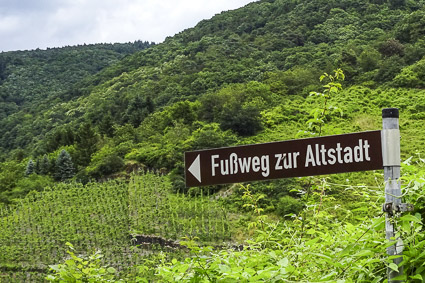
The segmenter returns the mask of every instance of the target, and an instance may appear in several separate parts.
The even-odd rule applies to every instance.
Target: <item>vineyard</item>
[[[150,172],[139,176],[134,175],[129,182],[115,180],[102,183],[90,183],[85,186],[78,184],[62,184],[39,193],[31,193],[16,206],[1,210],[0,219],[0,282],[42,281],[51,265],[62,261],[68,257],[66,243],[71,242],[76,250],[90,252],[99,248],[104,256],[104,263],[114,267],[120,272],[125,274],[130,271],[124,270],[143,262],[146,257],[158,250],[172,250],[171,247],[161,247],[159,239],[167,243],[180,239],[184,236],[197,237],[206,242],[222,242],[228,240],[230,235],[226,212],[223,207],[206,194],[194,197],[170,193],[170,184],[163,178]],[[140,238],[145,239],[140,244]]]
[[[158,44],[143,43],[83,46],[0,53],[0,282],[227,282],[385,282],[389,271],[404,273],[399,279],[409,282],[425,282],[425,160],[422,155],[425,144],[425,1],[381,0],[334,1],[258,0],[238,9],[221,13]],[[414,211],[400,213],[386,197],[399,195],[386,192],[383,170],[288,178],[246,183],[185,188],[185,153],[206,150],[379,130],[383,128],[382,110],[386,108],[399,108],[401,172],[401,203]],[[285,167],[284,155],[299,150],[282,148],[259,165],[252,157],[250,171],[271,176],[268,163],[275,168]],[[331,163],[330,147],[326,159],[325,148],[315,150],[316,159]],[[354,163],[358,143],[348,149],[348,160],[337,164]],[[233,164],[222,156],[217,172]],[[404,251],[389,257],[386,249],[393,249],[395,244]],[[391,217],[395,231],[386,228],[386,219]],[[238,159],[240,173],[245,159]]]

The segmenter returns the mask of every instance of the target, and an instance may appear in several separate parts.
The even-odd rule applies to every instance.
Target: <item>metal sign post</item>
[[[403,275],[403,267],[399,266],[402,260],[403,244],[402,239],[395,239],[394,218],[399,213],[413,210],[413,205],[401,203],[401,184],[399,179],[400,177],[400,143],[399,120],[399,110],[396,108],[387,108],[382,110],[383,125],[382,136],[382,151],[384,171],[385,191],[385,203],[383,207],[384,212],[386,212],[386,239],[390,241],[395,241],[394,245],[387,248],[387,253],[389,256],[400,255],[392,261],[398,266],[398,272],[390,268],[387,269],[388,277],[388,282],[394,283],[403,281],[393,279],[397,277]]]

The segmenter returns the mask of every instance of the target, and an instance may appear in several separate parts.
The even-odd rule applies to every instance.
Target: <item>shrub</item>
[[[386,57],[390,57],[395,55],[402,56],[404,55],[404,46],[398,40],[394,39],[388,39],[387,41],[382,43],[379,47],[379,51],[382,55]]]
[[[400,87],[414,87],[423,88],[425,85],[425,60],[423,59],[416,63],[405,68],[393,79],[395,86]]]
[[[50,265],[50,269],[54,273],[47,276],[46,279],[53,282],[120,282],[115,280],[115,275],[116,271],[114,268],[101,266],[101,259],[103,256],[99,251],[95,251],[91,256],[79,256],[75,255],[73,245],[69,243],[66,243],[69,249],[67,252],[71,258],[65,261],[65,263],[56,265]]]
[[[303,209],[303,205],[301,201],[292,197],[288,196],[285,196],[280,198],[276,208],[276,212],[281,216],[285,216],[292,213],[297,214]]]

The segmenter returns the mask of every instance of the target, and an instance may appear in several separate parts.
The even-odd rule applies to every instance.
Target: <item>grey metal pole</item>
[[[385,191],[385,200],[384,211],[386,211],[386,240],[396,241],[396,244],[387,248],[387,252],[389,256],[400,255],[400,257],[393,259],[393,263],[398,264],[398,272],[388,267],[388,282],[404,282],[402,281],[393,279],[403,274],[403,269],[400,265],[402,258],[403,244],[401,239],[394,239],[395,233],[393,222],[394,214],[397,208],[401,206],[401,184],[399,179],[400,177],[400,143],[399,120],[399,110],[396,108],[386,108],[382,110],[382,118],[383,123],[382,138],[383,163],[384,169]]]

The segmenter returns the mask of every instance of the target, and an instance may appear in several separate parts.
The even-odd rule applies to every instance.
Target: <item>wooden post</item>
[[[386,213],[386,239],[392,241],[396,241],[396,244],[387,248],[388,256],[399,255],[401,256],[392,260],[398,266],[398,272],[388,267],[388,283],[403,282],[399,280],[394,280],[394,278],[403,275],[403,268],[399,265],[402,260],[403,243],[402,243],[401,239],[395,239],[395,231],[393,221],[395,212],[401,204],[401,184],[399,180],[400,176],[400,143],[399,120],[399,110],[396,108],[384,108],[382,112],[383,123],[382,138],[383,164],[384,168],[385,192],[385,199],[384,210]]]

